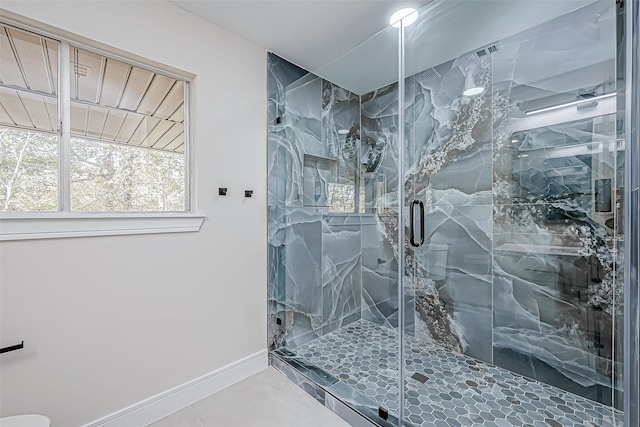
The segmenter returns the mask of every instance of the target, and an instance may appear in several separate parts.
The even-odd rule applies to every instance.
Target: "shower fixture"
[[[478,72],[478,64],[476,60],[466,66],[465,74],[466,73],[464,85],[463,90],[463,96],[470,97],[481,95],[485,90],[481,83],[477,82],[475,77]]]

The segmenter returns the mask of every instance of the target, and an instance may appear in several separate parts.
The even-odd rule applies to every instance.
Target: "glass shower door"
[[[398,176],[397,163],[399,154],[398,107],[397,29],[388,27],[332,61],[310,72],[269,53],[269,236],[269,345],[272,352],[272,364],[310,391],[318,400],[355,424],[362,423],[362,415],[382,426],[399,425],[398,290]]]
[[[618,112],[617,94],[620,87],[617,54],[620,5],[613,0],[590,2],[548,2],[543,9],[535,2],[433,2],[419,10],[418,21],[404,29],[404,166],[402,174],[405,185],[405,263],[402,302],[404,309],[403,368],[404,420],[414,425],[572,426],[593,423],[599,426],[622,425],[623,247],[624,142],[616,116]],[[505,24],[487,31],[486,23],[498,21]]]
[[[460,13],[454,2],[434,2],[420,10],[418,21],[405,29],[404,66],[405,70],[404,133],[405,163],[404,174],[408,211],[405,280],[403,298],[405,302],[404,370],[404,417],[412,425],[464,425],[468,408],[474,403],[471,388],[479,379],[469,373],[478,372],[479,360],[491,358],[492,244],[492,147],[490,62],[485,57],[461,58],[448,55],[435,40],[449,36],[452,22],[444,22],[450,14]],[[475,90],[476,96],[466,98],[463,93],[467,88]],[[460,3],[459,8],[473,7],[472,2]],[[468,422],[479,422],[469,417]]]

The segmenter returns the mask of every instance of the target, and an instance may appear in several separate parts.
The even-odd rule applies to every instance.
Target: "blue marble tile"
[[[361,134],[360,161],[362,165],[366,199],[365,213],[397,212],[397,191],[398,181],[397,160],[399,152],[398,129],[398,100],[397,83],[361,96]]]
[[[405,109],[405,143],[407,170],[407,193],[409,198],[420,198],[430,203],[433,198],[447,197],[449,203],[480,204],[491,204],[492,174],[492,150],[492,63],[490,57],[485,56],[474,60],[457,59],[417,74],[407,79],[407,90]],[[462,93],[470,86],[483,88],[484,92],[476,96],[466,96]],[[464,196],[458,201],[452,194]]]
[[[330,212],[356,213],[360,212],[360,201],[365,199],[359,193],[360,173],[359,169],[360,121],[360,97],[323,79],[322,88],[322,115],[323,143],[327,150],[327,156],[336,160],[338,170],[337,175],[329,185]]]
[[[323,255],[322,265],[323,315],[324,334],[328,333],[360,318],[362,297],[361,228],[359,224],[350,225],[336,219],[332,216],[328,216],[323,223],[322,243]]]
[[[510,369],[604,402],[611,404],[611,390],[617,387],[612,378],[614,367],[613,343],[613,319],[621,316],[621,307],[614,302],[622,298],[621,285],[615,278],[615,240],[607,231],[606,227],[590,219],[588,214],[575,210],[569,221],[562,220],[560,227],[555,220],[557,213],[548,205],[530,205],[500,206],[496,211],[494,253],[494,315],[493,340],[498,363],[507,362]],[[522,360],[520,364],[509,362],[505,354],[521,354],[510,360]],[[532,370],[537,365],[545,367]],[[544,377],[538,377],[538,373],[544,373]]]
[[[268,58],[269,110],[268,168],[269,180],[268,240],[270,265],[268,269],[269,323],[269,346],[273,349],[289,345],[300,345],[361,318],[362,290],[361,223],[359,214],[359,137],[360,98],[347,91],[270,54]]]
[[[492,360],[491,329],[492,284],[491,267],[492,237],[492,206],[436,206],[427,212],[425,220],[426,228],[425,245],[410,251],[410,261],[416,264],[413,282],[416,290],[416,318],[422,322],[420,327],[416,326],[416,336],[436,342],[446,348],[457,351],[488,361]]]
[[[385,223],[393,229],[393,223],[397,224],[397,217],[393,215],[370,215],[363,218],[362,231],[362,318],[387,327],[396,327],[398,323],[397,315],[398,309],[398,269],[397,258],[394,251],[394,245],[398,238],[394,235],[385,234]]]
[[[585,108],[576,107],[537,112],[541,108],[579,100],[589,90],[598,95],[615,92],[615,5],[611,2],[597,2],[501,41],[501,49],[493,55],[493,175],[494,224],[493,329],[494,363],[523,374],[608,405],[615,405],[611,397],[621,385],[615,378],[621,367],[617,359],[622,298],[619,251],[622,246],[619,230],[622,218],[620,204],[623,185],[619,173],[622,148],[616,140],[615,98],[602,99]]]

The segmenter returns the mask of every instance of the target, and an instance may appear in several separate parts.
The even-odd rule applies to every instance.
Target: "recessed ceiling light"
[[[469,97],[476,96],[481,94],[486,90],[482,87],[474,87],[464,90],[463,95]]]
[[[341,135],[345,135],[349,133],[349,130],[347,129],[341,129],[336,132]]]
[[[412,24],[417,20],[418,16],[418,12],[413,8],[402,8],[393,13],[389,19],[390,25],[395,28],[399,28],[402,22],[405,28],[406,27]]]

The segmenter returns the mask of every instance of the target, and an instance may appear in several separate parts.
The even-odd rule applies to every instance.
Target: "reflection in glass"
[[[0,58],[1,66],[0,95],[0,210],[19,211],[56,211],[58,207],[58,166],[59,162],[58,109],[58,42],[7,26],[0,25]]]
[[[72,139],[70,148],[71,184],[71,206],[74,211],[184,211],[185,167],[184,154],[105,143],[88,140]]]
[[[185,211],[185,135],[184,128],[185,82],[78,48],[72,47],[70,52],[72,65],[71,82],[71,206],[72,210],[97,211]]]
[[[4,127],[0,127],[0,210],[7,211],[56,211],[58,207],[58,175],[59,153],[58,136],[54,134],[42,133]]]

